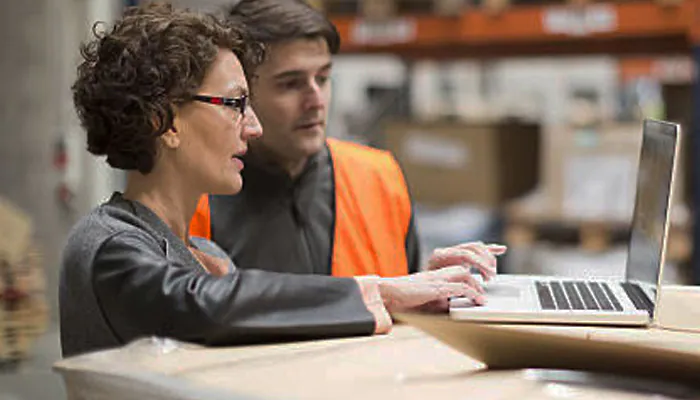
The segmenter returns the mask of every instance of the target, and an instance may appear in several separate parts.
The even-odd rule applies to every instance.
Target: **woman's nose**
[[[247,140],[252,139],[259,137],[263,134],[262,126],[259,120],[252,107],[247,107],[243,123],[243,130],[242,134],[243,138]]]

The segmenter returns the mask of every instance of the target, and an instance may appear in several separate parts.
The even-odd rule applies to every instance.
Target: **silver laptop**
[[[485,285],[487,304],[483,306],[473,306],[469,300],[462,298],[452,299],[450,303],[450,315],[452,319],[472,321],[620,325],[647,325],[653,321],[656,302],[658,298],[668,233],[668,225],[673,183],[680,144],[680,128],[677,124],[653,120],[644,120],[643,135],[637,180],[635,202],[631,226],[625,280],[581,280],[547,276],[499,275]]]

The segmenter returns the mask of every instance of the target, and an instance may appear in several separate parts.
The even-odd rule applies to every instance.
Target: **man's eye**
[[[285,89],[294,89],[302,87],[304,83],[298,80],[292,80],[290,81],[286,81],[281,83],[280,86]]]
[[[316,79],[317,84],[323,86],[321,85],[325,85],[329,80],[329,77],[327,76],[318,76]]]

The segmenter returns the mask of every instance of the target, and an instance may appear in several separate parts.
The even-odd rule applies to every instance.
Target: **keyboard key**
[[[540,304],[541,308],[545,310],[552,310],[556,309],[555,303],[548,286],[544,283],[540,282],[535,282],[535,284]]]
[[[654,304],[655,298],[652,300],[646,293],[639,285],[634,284],[632,285],[638,292],[640,297],[644,303],[645,305],[645,309],[648,311],[653,312],[654,308]]]
[[[571,305],[574,310],[586,310],[582,300],[580,295],[575,287],[574,282],[569,281],[565,281],[563,284],[564,289]]]
[[[577,287],[585,305],[587,310],[599,310],[600,308],[593,297],[586,283],[582,281],[577,281],[579,282],[575,282],[576,286]]]
[[[571,307],[564,293],[564,291],[560,283],[553,280],[550,284],[555,301],[557,309],[564,310],[570,310]]]
[[[614,309],[611,303],[608,299],[604,291],[597,282],[587,282],[595,298],[600,306],[602,310],[612,310]]]
[[[607,283],[602,283],[601,285],[608,296],[613,306],[614,310],[618,311],[622,311],[623,307],[610,288]]]
[[[654,305],[653,303],[642,289],[642,288],[635,284],[629,282],[625,282],[620,284],[634,305],[636,309],[641,310],[645,310],[651,315],[654,310]]]
[[[631,301],[637,310],[644,310],[644,303],[639,297],[638,293],[633,289],[629,283],[621,283],[621,286],[626,293],[628,297]]]

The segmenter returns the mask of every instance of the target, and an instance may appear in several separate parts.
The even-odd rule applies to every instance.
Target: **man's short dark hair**
[[[211,16],[175,9],[171,6],[152,4],[128,9],[120,20],[106,33],[95,32],[96,38],[83,46],[81,52],[84,60],[78,67],[77,79],[72,88],[76,110],[87,135],[88,151],[96,155],[106,155],[109,166],[148,173],[154,168],[157,149],[157,138],[173,127],[174,107],[189,102],[201,85],[220,48],[232,50],[244,64],[254,64],[262,55],[255,56],[258,47],[248,41],[239,29]]]
[[[324,38],[331,53],[336,55],[340,46],[340,37],[336,28],[333,24],[325,15],[302,0],[240,0],[230,8],[228,14],[232,23],[245,25],[248,34],[252,40],[265,44],[271,44],[292,39],[305,39]]]

